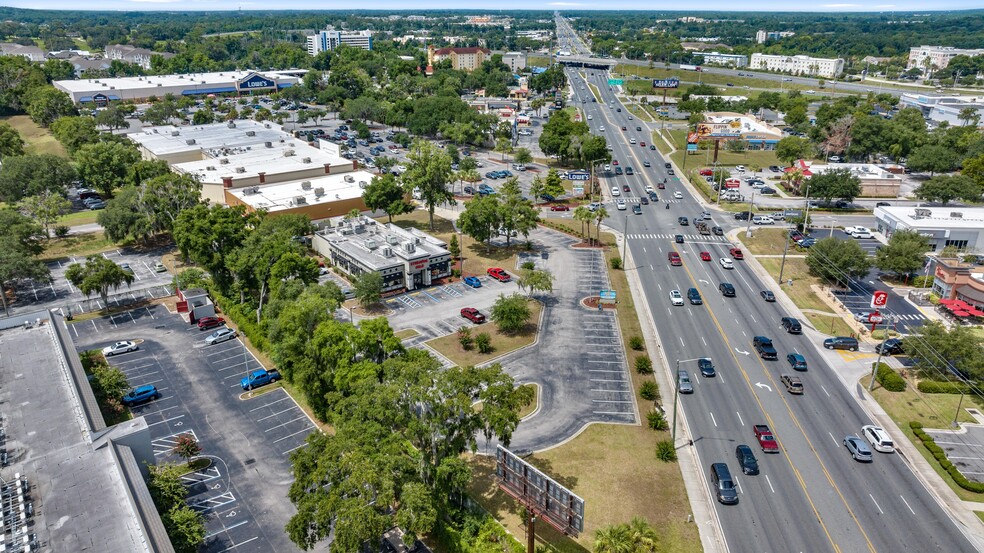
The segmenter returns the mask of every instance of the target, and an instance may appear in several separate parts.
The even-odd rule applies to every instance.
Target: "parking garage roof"
[[[0,403],[4,404],[2,423],[6,434],[6,449],[13,463],[2,471],[2,479],[10,482],[17,472],[27,479],[31,487],[30,500],[34,506],[33,525],[29,528],[50,551],[78,551],[131,552],[148,551],[148,539],[141,530],[141,525],[111,447],[96,447],[100,443],[85,416],[65,359],[50,324],[32,328],[15,327],[0,331]]]

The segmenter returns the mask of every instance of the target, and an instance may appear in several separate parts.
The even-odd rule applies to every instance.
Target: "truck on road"
[[[768,425],[761,424],[757,425],[754,425],[754,433],[764,453],[779,453],[779,446]]]
[[[711,235],[711,230],[707,223],[703,221],[695,223],[695,227],[700,234],[705,235]]]
[[[679,66],[681,70],[695,71],[699,72],[702,70],[700,66],[694,65],[682,64]]]

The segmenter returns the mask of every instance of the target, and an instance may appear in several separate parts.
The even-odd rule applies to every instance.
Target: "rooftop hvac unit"
[[[103,87],[107,87],[108,86],[107,83],[101,83],[102,88]]]
[[[302,163],[309,164],[307,163],[311,163],[311,158],[309,157],[306,157],[302,158]]]
[[[270,123],[265,123],[264,126],[265,128],[270,129],[271,127]]]
[[[270,141],[266,141],[265,143],[265,147],[268,148],[272,148],[273,146],[272,142]]]
[[[392,248],[388,247],[384,247],[383,249],[382,247],[381,254],[385,257],[392,257],[393,253]]]
[[[173,136],[178,136],[180,135],[180,131],[176,130],[172,131],[171,131],[170,135]]]
[[[301,188],[304,190],[310,190],[312,186],[311,181],[303,181],[301,184]]]
[[[350,175],[345,175],[344,177],[344,181],[348,183],[351,183],[355,181],[354,177]]]
[[[340,199],[340,195],[339,194],[335,194],[335,199],[337,199],[335,200]]]
[[[951,218],[962,218],[962,212],[951,212],[950,215]]]
[[[229,121],[227,125],[228,128],[236,128],[236,123],[233,121]]]
[[[236,173],[245,173],[246,171],[245,167],[238,167],[234,169]]]
[[[251,186],[253,187],[247,187],[243,189],[243,193],[246,195],[251,195],[260,193],[259,192],[259,187],[255,186]]]
[[[158,87],[162,87],[162,83],[157,83],[156,87],[157,86]]]
[[[372,239],[366,239],[365,241],[364,239],[364,244],[367,249],[372,250],[376,249],[378,246],[376,240]]]
[[[284,151],[284,156],[287,157],[291,157],[295,155],[295,151],[292,149],[288,149]]]
[[[414,253],[415,251],[415,245],[411,242],[407,242],[403,243],[403,250],[408,253]]]
[[[916,208],[913,217],[917,219],[922,218],[931,218],[932,214],[931,210],[927,209]]]
[[[229,164],[229,159],[227,158],[220,158],[219,162],[223,165]]]
[[[194,145],[196,142],[197,141],[193,138],[189,139],[187,139],[186,142],[187,145]]]
[[[296,205],[303,205],[307,203],[305,197],[303,196],[298,196],[294,198],[294,201]]]
[[[396,236],[392,235],[388,235],[386,239],[389,244],[393,245],[397,245],[399,244],[399,240]]]
[[[114,86],[110,86],[111,91],[112,90],[114,90],[117,88]]]
[[[207,166],[206,169],[208,171],[214,171],[216,170],[215,166]]]
[[[246,136],[251,137],[255,136],[255,131],[251,130],[246,132]]]
[[[360,189],[365,189],[367,185],[367,182],[365,181],[359,181],[359,185]]]
[[[325,191],[323,187],[319,187],[314,189],[314,193],[316,198],[319,198],[325,195]]]
[[[354,230],[350,227],[348,226],[345,226],[341,227],[340,232],[343,235],[350,235],[354,234]]]
[[[184,75],[179,75],[179,79],[184,79]]]

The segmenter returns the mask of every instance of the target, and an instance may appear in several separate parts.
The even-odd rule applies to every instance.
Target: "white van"
[[[861,430],[863,435],[871,444],[874,449],[880,452],[887,453],[891,453],[895,451],[894,443],[890,437],[884,429],[880,427],[872,425],[864,425]]]

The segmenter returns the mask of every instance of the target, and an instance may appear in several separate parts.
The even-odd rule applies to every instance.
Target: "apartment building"
[[[908,58],[907,69],[917,68],[925,71],[927,68],[927,59],[929,64],[930,72],[947,67],[950,61],[957,56],[967,56],[972,57],[984,55],[984,49],[961,49],[952,47],[938,46],[924,46],[912,47]]]
[[[755,53],[751,57],[750,68],[773,71],[795,75],[801,75],[832,78],[843,73],[845,61],[841,58],[834,59],[826,58],[816,58],[804,55],[789,56],[783,55],[771,55]]]
[[[428,65],[433,66],[448,58],[451,62],[452,68],[456,70],[471,71],[475,70],[485,61],[489,59],[491,55],[491,51],[485,48],[477,47],[460,47],[435,49],[432,44],[428,48]]]
[[[345,32],[331,29],[327,29],[315,34],[307,37],[307,50],[310,56],[315,56],[321,52],[334,50],[343,44],[354,48],[359,48],[367,50],[372,50],[373,42],[373,33],[369,30],[365,30],[354,32]]]

